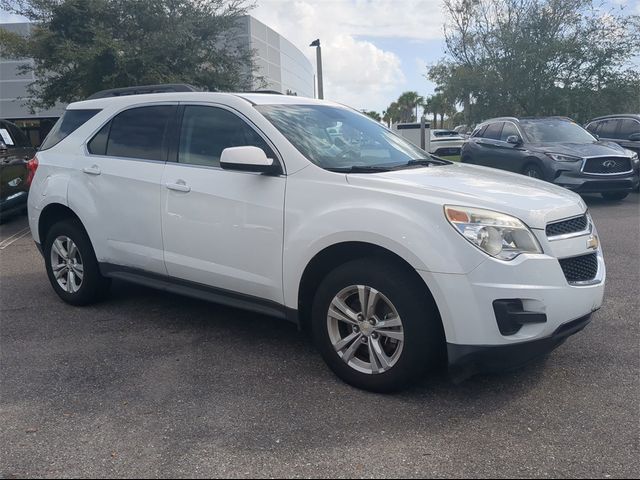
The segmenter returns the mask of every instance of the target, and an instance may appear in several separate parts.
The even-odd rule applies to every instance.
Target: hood
[[[568,190],[543,181],[512,173],[480,166],[461,164],[454,164],[445,166],[434,166],[370,174],[347,174],[348,183],[355,186],[380,189],[388,192],[421,197],[432,203],[470,206],[489,209],[515,216],[523,221],[531,228],[544,229],[549,222],[582,214],[586,211],[586,205],[580,196]]]
[[[574,143],[564,142],[549,144],[550,143],[540,144],[528,144],[527,148],[532,151],[547,153],[556,153],[566,155],[583,157],[618,156],[629,156],[623,147],[613,142],[599,141],[592,143]]]

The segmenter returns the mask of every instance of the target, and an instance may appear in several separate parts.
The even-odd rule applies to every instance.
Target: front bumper
[[[0,216],[8,215],[16,212],[24,210],[27,206],[28,192],[18,192],[4,200],[0,201]]]
[[[521,367],[549,353],[565,342],[568,337],[584,329],[591,322],[591,313],[581,318],[562,325],[550,336],[529,342],[497,346],[460,345],[452,344],[447,345],[449,364],[449,372],[454,381],[461,381],[479,373],[493,373],[513,370]]]
[[[585,173],[581,171],[581,163],[571,164],[572,163],[554,162],[550,164],[550,170],[546,175],[553,183],[571,190],[578,193],[628,192],[638,187],[640,182],[640,178],[637,167],[634,166],[632,171],[628,173],[603,175]]]

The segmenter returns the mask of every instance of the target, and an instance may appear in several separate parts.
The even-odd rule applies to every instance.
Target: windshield
[[[339,169],[392,168],[408,165],[412,161],[431,158],[429,154],[367,117],[349,109],[324,105],[260,105],[256,107],[304,156],[317,165],[326,169]]]
[[[520,123],[524,131],[532,143],[557,143],[561,142],[572,143],[593,143],[597,141],[590,133],[580,126],[568,120],[550,119],[545,119],[541,120],[521,120]]]

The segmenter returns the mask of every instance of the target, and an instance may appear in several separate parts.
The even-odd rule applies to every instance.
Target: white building
[[[296,46],[263,23],[250,16],[241,17],[238,27],[238,46],[251,48],[255,53],[256,78],[254,82],[254,89],[262,88],[287,94],[308,97],[314,97],[314,70],[309,60]],[[64,109],[64,104],[50,110],[40,110],[33,113],[25,106],[28,85],[36,80],[32,72],[22,76],[19,72],[19,66],[30,63],[31,59],[5,59],[0,51],[0,117],[13,121],[26,131],[35,146],[39,145]],[[26,35],[30,33],[31,25],[27,23],[0,24],[0,28]],[[260,77],[266,82],[266,86],[261,85]]]

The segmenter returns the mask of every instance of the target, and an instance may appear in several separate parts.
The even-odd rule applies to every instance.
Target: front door
[[[225,148],[237,146],[255,146],[263,149],[268,157],[278,160],[272,149],[258,131],[235,112],[223,107],[204,105],[187,105],[183,108],[177,151],[173,162],[166,163],[162,184],[162,221],[166,266],[169,276],[224,290],[283,303],[282,270],[283,231],[284,225],[283,215],[286,177],[225,170],[220,167],[220,155]]]

